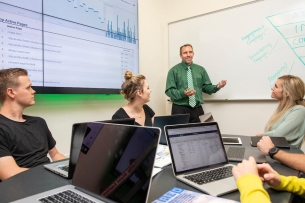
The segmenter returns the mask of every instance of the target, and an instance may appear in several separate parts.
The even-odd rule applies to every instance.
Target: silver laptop
[[[161,133],[160,144],[165,145],[167,145],[167,142],[165,137],[164,128],[165,125],[185,124],[189,122],[189,114],[177,114],[175,115],[157,116],[154,117],[154,121],[153,125],[154,127],[158,127],[161,129]]]
[[[47,199],[54,203],[56,199],[62,200],[69,197],[75,199],[71,202],[81,202],[78,198],[85,198],[90,202],[122,202],[126,203],[141,202],[146,202],[151,181],[153,167],[156,153],[156,149],[160,138],[160,129],[151,127],[134,126],[102,123],[88,123],[88,127],[90,131],[83,140],[78,160],[72,181],[72,185],[65,186],[48,191],[16,201],[24,203],[31,202],[47,202]]]
[[[243,159],[247,159],[251,156],[255,158],[256,163],[265,163],[267,162],[266,157],[258,148],[252,147],[233,146],[225,146],[226,151],[229,161],[243,162],[242,161]]]
[[[72,178],[79,155],[80,150],[82,145],[83,139],[89,132],[87,128],[87,123],[89,122],[86,122],[82,123],[76,123],[72,125],[71,145],[70,146],[70,158],[65,160],[59,161],[53,163],[45,164],[44,167],[49,170],[57,174],[66,178],[70,179]],[[102,121],[97,121],[99,122],[110,123],[123,124],[130,125],[134,125],[135,119],[133,118],[127,118],[125,119],[108,120]]]
[[[232,175],[232,169],[233,165],[229,163],[223,143],[221,138],[221,134],[217,122],[209,122],[207,123],[199,123],[165,126],[165,132],[170,151],[172,162],[172,166],[175,177],[179,180],[195,188],[213,196],[219,196],[238,190],[234,179]],[[215,174],[216,176],[211,176],[211,174]]]

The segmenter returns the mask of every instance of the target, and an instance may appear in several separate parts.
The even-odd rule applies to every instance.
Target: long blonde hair
[[[267,123],[265,127],[265,132],[269,131],[272,126],[285,114],[288,110],[296,105],[300,105],[305,106],[304,95],[305,97],[305,85],[304,83],[299,77],[291,75],[285,75],[280,77],[277,79],[282,81],[283,97],[276,110]]]

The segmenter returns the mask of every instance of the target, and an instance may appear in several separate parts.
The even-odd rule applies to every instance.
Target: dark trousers
[[[171,114],[173,115],[178,114],[190,114],[189,123],[196,123],[200,122],[199,116],[203,115],[204,113],[203,109],[201,105],[196,106],[193,108],[188,106],[184,106],[173,104],[172,106],[172,110]]]

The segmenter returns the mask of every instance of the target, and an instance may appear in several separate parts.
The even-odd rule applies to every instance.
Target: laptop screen
[[[188,123],[189,119],[189,114],[179,114],[177,115],[160,116],[156,116],[154,119],[154,123],[153,125],[154,127],[158,127],[161,129],[161,133],[160,144],[168,145],[167,144],[167,143],[164,131],[164,126],[167,125],[184,124]]]
[[[72,182],[76,186],[107,198],[117,202],[145,202],[147,197],[149,186],[151,179],[156,150],[160,134],[160,129],[149,127],[133,126],[112,124],[100,123],[88,123],[87,129],[87,133],[83,141],[77,165],[74,174]]]
[[[88,122],[84,122],[82,123],[77,123],[73,124],[72,128],[71,145],[70,150],[69,169],[69,175],[68,173],[69,178],[72,178],[74,173],[75,167],[76,166],[82,144],[84,137],[88,134],[90,129],[86,127]],[[97,121],[95,122],[114,123],[119,124],[134,125],[136,119],[132,118],[126,118],[124,119],[109,120],[101,121]]]
[[[221,135],[217,123],[213,122],[214,123],[205,123],[193,124],[170,126],[166,126],[166,130],[169,141],[169,145],[171,152],[172,160],[174,168],[176,173],[184,172],[196,169],[204,168],[214,166],[220,164],[224,164],[228,163],[228,162],[225,150],[221,140]]]

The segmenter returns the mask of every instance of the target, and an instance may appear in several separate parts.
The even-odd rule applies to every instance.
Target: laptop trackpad
[[[254,147],[248,147],[230,146],[225,146],[226,152],[228,156],[229,161],[243,162],[241,161],[244,159],[249,159],[250,156],[253,156],[256,161],[256,163],[266,163],[267,161],[265,156],[258,148]]]

